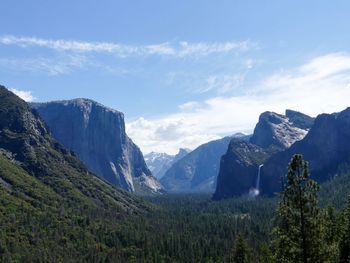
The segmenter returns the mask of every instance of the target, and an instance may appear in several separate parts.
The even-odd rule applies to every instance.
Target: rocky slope
[[[304,138],[308,131],[311,127],[313,123],[313,118],[301,113],[291,110],[287,110],[285,115],[278,114],[273,112],[265,112],[260,115],[258,124],[256,125],[253,136],[250,140],[250,142],[263,148],[267,148],[272,147],[282,150],[290,147],[294,143]]]
[[[200,146],[180,160],[172,165],[161,180],[161,182],[167,191],[176,193],[183,192],[191,193],[196,192],[201,192],[212,193],[215,191],[217,175],[218,175],[220,164],[220,158],[226,151],[229,143],[232,137],[225,137],[225,138],[207,143]],[[241,134],[236,136],[247,139],[247,137]]]
[[[183,149],[181,148],[178,153],[178,154],[174,155],[170,155],[165,153],[160,153],[152,152],[144,156],[146,164],[151,171],[152,173],[158,180],[161,179],[170,167],[179,160],[185,156],[191,151],[188,149]]]
[[[217,200],[234,196],[248,194],[253,191],[259,194],[264,186],[263,184],[256,185],[259,172],[259,166],[265,163],[268,158],[273,155],[288,148],[296,142],[304,138],[313,124],[314,119],[302,113],[290,110],[287,110],[285,115],[278,114],[273,112],[265,112],[260,115],[259,120],[255,128],[254,133],[248,142],[244,142],[233,138],[226,153],[222,158],[220,165],[220,171],[218,177],[216,190],[213,198]],[[261,173],[264,169],[264,168],[261,169]]]
[[[345,110],[336,114],[322,114],[317,117],[313,126],[305,138],[301,141],[297,142],[288,149],[272,156],[265,164],[261,178],[261,182],[263,193],[270,195],[281,190],[281,181],[286,173],[287,165],[294,154],[299,153],[303,155],[304,159],[309,162],[311,177],[317,181],[322,182],[334,176],[350,171],[350,107]]]
[[[2,171],[1,175],[0,186],[11,192],[16,191],[23,192],[23,195],[18,196],[31,201],[36,200],[36,196],[43,194],[36,187],[42,187],[51,192],[60,200],[61,204],[69,206],[70,203],[75,206],[91,206],[102,207],[107,206],[127,208],[131,208],[135,207],[135,200],[124,191],[118,189],[100,179],[88,171],[88,170],[73,153],[65,149],[56,141],[51,136],[46,125],[38,115],[22,100],[2,86],[0,86],[0,153],[4,166],[0,170]],[[5,165],[10,170],[19,170],[20,177],[22,177],[23,181],[16,182],[15,175],[5,171]],[[22,188],[17,188],[17,184],[20,184]],[[31,179],[24,179],[30,175]],[[47,195],[47,201],[50,201]]]
[[[137,189],[141,192],[160,192],[162,188],[158,181],[154,178],[146,165],[140,150],[126,134],[123,113],[106,107],[96,102],[86,99],[75,99],[75,100],[44,103],[36,103],[31,105],[40,115],[45,121],[49,127],[54,137],[68,149],[74,152],[92,172],[103,178],[113,184],[119,186],[128,191],[133,192]]]
[[[73,154],[52,138],[46,125],[36,112],[32,111],[25,102],[0,85],[0,238],[0,262],[75,262],[93,261],[100,255],[105,255],[103,259],[112,262],[119,261],[126,262],[128,258],[120,259],[123,250],[134,249],[139,243],[139,239],[120,246],[126,235],[132,239],[133,235],[125,233],[125,229],[132,229],[133,221],[151,212],[151,207],[142,200],[127,192],[110,184],[89,172],[83,163]],[[109,256],[113,253],[120,255]]]

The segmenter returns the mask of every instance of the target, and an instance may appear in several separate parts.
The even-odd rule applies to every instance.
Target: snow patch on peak
[[[157,160],[161,161],[162,160],[167,160],[172,158],[172,156],[165,153],[160,153],[152,152],[150,153],[145,155],[144,157],[146,162],[155,162]]]

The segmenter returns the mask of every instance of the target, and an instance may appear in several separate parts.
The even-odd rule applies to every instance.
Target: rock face
[[[76,153],[77,155],[91,171],[111,183],[115,185],[119,186],[128,191],[133,192],[137,189],[155,192],[161,191],[161,186],[157,180],[153,177],[146,165],[140,150],[126,134],[123,113],[106,107],[91,100],[85,99],[76,99],[74,100],[31,104],[45,121],[49,127],[54,137],[68,149]]]
[[[138,210],[138,201],[123,190],[116,188],[90,173],[83,163],[71,152],[67,150],[51,136],[46,125],[39,115],[22,100],[4,87],[0,85],[0,146],[1,164],[5,166],[0,168],[0,187],[5,185],[5,190],[12,195],[11,191],[18,191],[14,197],[23,200],[12,205],[28,202],[35,204],[50,204],[50,209],[54,210],[58,207],[81,207],[110,207],[117,211],[117,209],[128,210]],[[24,173],[18,173],[18,168],[23,169]],[[42,197],[43,193],[50,194]]]
[[[248,142],[237,139],[232,139],[225,155],[221,158],[220,169],[217,181],[217,187],[213,199],[218,200],[231,197],[234,195],[242,195],[247,194],[257,186],[257,178],[259,170],[259,166],[265,162],[269,155],[267,151],[258,146]]]
[[[180,149],[178,154],[174,155],[170,155],[165,153],[160,153],[152,152],[144,156],[146,163],[148,167],[151,171],[152,173],[158,180],[162,178],[167,171],[173,164],[181,159],[189,153],[191,151],[188,149]]]
[[[317,117],[313,126],[305,138],[301,141],[297,142],[288,149],[272,156],[265,164],[262,176],[262,185],[263,193],[270,195],[281,190],[281,179],[285,176],[288,163],[294,154],[302,154],[304,159],[309,162],[310,173],[312,178],[319,182],[323,182],[333,176],[350,171],[350,108],[349,108],[337,114],[322,114]]]
[[[222,139],[209,142],[200,146],[196,149],[177,162],[173,164],[171,168],[169,169],[161,180],[161,182],[167,191],[178,193],[198,193],[202,192],[211,193],[215,191],[217,175],[218,175],[220,164],[220,158],[226,151],[229,143],[232,137],[226,137]]]
[[[272,112],[265,112],[260,115],[259,121],[255,128],[254,133],[250,141],[250,142],[263,148],[275,147],[281,150],[288,148],[294,143],[304,138],[308,131],[311,127],[313,123],[313,118],[301,113],[295,111],[287,110],[286,115],[282,115]]]
[[[241,141],[233,138],[226,153],[221,159],[220,170],[218,177],[216,190],[213,198],[217,200],[230,197],[247,194],[252,190],[257,190],[264,193],[266,184],[265,179],[261,179],[262,183],[260,189],[255,189],[260,165],[264,164],[269,157],[279,152],[289,148],[293,144],[298,141],[303,139],[314,122],[314,119],[304,114],[291,110],[287,110],[286,115],[282,115],[272,112],[265,112],[260,115],[258,123],[255,128],[254,133],[248,142]],[[262,172],[264,171],[265,167],[263,167]]]

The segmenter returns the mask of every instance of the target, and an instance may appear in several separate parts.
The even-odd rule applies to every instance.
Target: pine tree
[[[265,244],[263,244],[260,249],[259,262],[260,263],[273,263],[273,256],[269,247]]]
[[[322,227],[323,225],[322,236],[322,240],[324,241],[325,247],[324,251],[325,259],[329,259],[328,262],[338,262],[339,252],[339,244],[341,237],[341,227],[340,218],[335,209],[334,206],[330,206],[325,210],[323,212],[323,220]]]
[[[344,214],[345,218],[344,222],[345,224],[344,231],[341,242],[340,247],[340,258],[339,262],[342,263],[346,263],[350,262],[350,196],[348,200],[347,206],[345,209]]]
[[[291,262],[296,263],[310,263],[325,262],[322,246],[321,235],[321,229],[320,210],[317,205],[318,203],[317,194],[319,190],[318,184],[314,181],[310,179],[307,162],[303,160],[301,155],[295,155],[289,164],[287,178],[281,195],[276,218],[277,225],[273,231],[273,241],[272,245],[274,249],[274,259],[276,262],[287,263]]]
[[[236,263],[247,263],[251,262],[251,252],[245,240],[242,236],[243,235],[239,234],[236,240],[232,258],[231,262]]]

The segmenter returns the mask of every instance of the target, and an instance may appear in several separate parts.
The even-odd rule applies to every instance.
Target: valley
[[[296,153],[302,153],[310,163],[311,177],[320,183],[320,191],[317,196],[320,212],[325,215],[320,224],[327,231],[335,231],[329,224],[338,229],[331,245],[341,248],[345,231],[347,197],[350,193],[350,180],[347,147],[338,140],[348,141],[348,109],[333,115],[321,115],[315,119],[288,109],[285,116],[269,112],[262,113],[252,136],[237,134],[202,145],[192,151],[181,150],[178,158],[155,153],[145,159],[156,165],[156,158],[162,158],[157,162],[159,172],[163,164],[167,170],[159,182],[150,172],[140,150],[125,134],[122,114],[90,100],[77,100],[29,105],[4,87],[0,87],[0,197],[0,248],[1,262],[29,261],[34,262],[210,262],[232,262],[236,255],[237,238],[241,238],[249,249],[242,252],[258,263],[272,260],[276,212],[281,205],[280,194],[272,194],[269,182],[280,185],[282,176],[287,173],[287,161]],[[332,154],[332,162],[318,161],[325,153],[315,154],[316,149],[326,149],[317,146],[324,136],[331,138],[328,145],[336,154]],[[218,180],[216,188],[190,188],[208,180]],[[269,173],[271,165],[282,158],[281,169],[273,168],[273,180]],[[274,187],[274,191],[284,193],[285,189]],[[174,188],[170,188],[168,181],[171,176]],[[326,253],[341,253],[336,248]],[[327,167],[317,171],[321,164]],[[326,177],[325,168],[330,176]]]
[[[350,1],[258,1],[149,0],[145,1],[104,0],[100,1],[73,0],[47,1],[1,0],[0,53],[0,263],[350,263]]]

